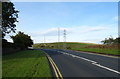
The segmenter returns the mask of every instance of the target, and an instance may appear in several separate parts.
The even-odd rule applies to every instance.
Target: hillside
[[[119,45],[120,47],[120,45],[115,44],[113,45],[104,45],[100,44],[88,43],[72,42],[68,42],[64,43],[65,42],[61,42],[57,43],[38,43],[33,45],[34,48],[42,48],[57,49],[66,49],[79,51],[83,51],[97,53],[105,54],[114,55],[120,55],[118,48]]]

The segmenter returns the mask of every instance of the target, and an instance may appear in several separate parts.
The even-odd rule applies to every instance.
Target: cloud
[[[88,32],[101,31],[109,29],[107,28],[109,27],[98,26],[91,28],[90,28],[86,31]]]
[[[82,34],[86,34],[94,32],[97,32],[109,29],[108,27],[104,26],[79,26],[70,28],[71,29],[71,33]]]
[[[117,31],[118,29],[117,24],[112,24],[114,25],[110,25],[94,26],[82,26],[66,27],[60,27],[60,42],[63,42],[63,31],[65,28],[66,32],[66,38],[67,42],[85,42],[98,43],[105,38],[111,35],[114,37],[115,37],[118,35]],[[31,36],[31,37],[34,41],[34,43],[38,43],[51,42],[58,42],[58,28],[50,28],[48,29],[39,31],[26,33],[27,34]],[[10,41],[11,41],[11,39],[7,40]],[[45,35],[45,39],[44,41],[44,37]]]
[[[34,36],[39,36],[37,35],[41,36],[39,35],[43,36],[45,35],[46,36],[57,36],[58,34],[58,28],[52,28],[45,30],[41,32],[28,33]],[[62,35],[64,30],[67,30],[67,33],[71,33],[69,28],[59,28],[60,35]]]
[[[98,41],[99,44],[101,40],[102,39],[86,39],[81,41],[84,41],[82,42],[92,43],[96,41]]]
[[[114,16],[116,17],[113,17],[113,20],[118,21],[118,16]]]
[[[64,28],[66,27],[61,27],[59,28],[60,30],[60,41],[63,42],[63,31],[65,28],[66,32],[67,42],[95,42],[104,38],[107,36],[112,35],[111,32],[113,33],[117,31],[114,30],[117,28],[113,28],[111,27],[116,25],[104,25],[102,26],[80,26],[68,27]],[[50,29],[39,31],[41,32],[27,33],[33,38],[34,42],[44,42],[44,35],[45,37],[45,42],[57,42],[58,40],[58,28],[49,28]],[[99,38],[98,36],[99,34]]]
[[[62,28],[64,27],[59,28],[59,31],[60,35],[63,35],[63,32],[65,29],[67,34],[71,34],[74,33],[72,34],[77,33],[81,33],[79,34],[83,33],[81,34],[86,33],[94,32],[97,31],[95,32],[104,30],[109,29],[107,27],[95,26],[97,27],[85,26],[76,26],[78,27],[74,27]],[[48,36],[58,36],[58,28],[52,28],[45,30],[41,32],[28,33],[31,35],[36,37],[37,36],[45,36],[43,35]]]
[[[120,22],[120,16],[116,16],[112,18],[114,19],[112,20],[118,21],[119,20]]]

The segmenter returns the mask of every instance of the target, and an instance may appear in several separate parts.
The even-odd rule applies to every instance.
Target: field
[[[67,42],[65,43],[62,42],[58,43],[42,43],[34,44],[33,47],[36,48],[43,48],[58,49],[66,49],[79,51],[83,51],[97,53],[105,54],[114,55],[120,55],[118,47],[120,46],[120,45],[106,45],[98,44],[90,43],[86,43],[72,42]]]
[[[51,74],[48,61],[45,54],[41,51],[39,50],[26,50],[24,51],[18,52],[11,54],[3,56],[2,67],[2,76],[5,77],[51,77]]]

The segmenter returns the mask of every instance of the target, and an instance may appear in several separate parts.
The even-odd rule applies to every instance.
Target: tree
[[[109,38],[105,38],[105,40],[100,41],[104,44],[120,44],[120,37],[118,37],[114,39],[111,37]]]
[[[14,23],[19,22],[17,20],[18,16],[18,12],[20,11],[16,10],[15,9],[14,4],[11,2],[2,2],[2,28],[1,29],[2,33],[2,37],[3,39],[5,35],[10,33],[13,32],[15,33],[16,28],[15,30],[16,24]]]
[[[17,32],[19,33],[14,36],[11,36],[12,39],[15,44],[23,49],[25,49],[29,47],[30,46],[32,46],[33,42],[31,38],[31,37],[26,34],[23,33],[25,32]]]
[[[120,45],[120,37],[119,37],[115,39],[114,42],[115,43],[119,43]]]
[[[105,40],[100,41],[104,44],[107,44],[108,43],[108,39],[106,37]]]
[[[107,44],[113,44],[114,43],[114,39],[111,37],[107,39],[106,37],[105,40],[101,41],[102,43]]]

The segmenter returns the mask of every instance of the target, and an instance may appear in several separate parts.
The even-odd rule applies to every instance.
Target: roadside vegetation
[[[120,55],[118,46],[120,46],[120,44],[101,44],[87,43],[72,42],[65,42],[67,43],[61,42],[59,43],[42,43],[34,44],[33,47],[36,48],[42,48],[57,49],[66,49],[71,50],[82,51],[91,52],[104,54],[119,55]]]
[[[33,43],[33,39],[32,41],[31,36],[28,35],[23,32],[20,31],[17,33],[16,32],[16,24],[18,21],[18,19],[19,15],[18,17],[19,10],[16,9],[14,4],[10,1],[2,2],[0,1],[1,4],[0,7],[2,7],[2,11],[0,13],[0,19],[2,19],[2,23],[0,24],[2,24],[1,28],[2,38],[1,36],[2,40],[2,55],[5,55],[9,53],[15,53],[13,52],[24,50],[31,46]],[[5,40],[5,36],[8,35],[10,36],[13,41],[13,44],[12,42],[8,42],[6,38]],[[15,33],[17,34],[15,36],[10,35],[11,33]]]
[[[48,61],[45,54],[41,51],[39,50],[24,50],[26,51],[22,51],[10,54],[3,56],[2,70],[2,74],[3,78],[6,77],[51,77],[51,74]]]

